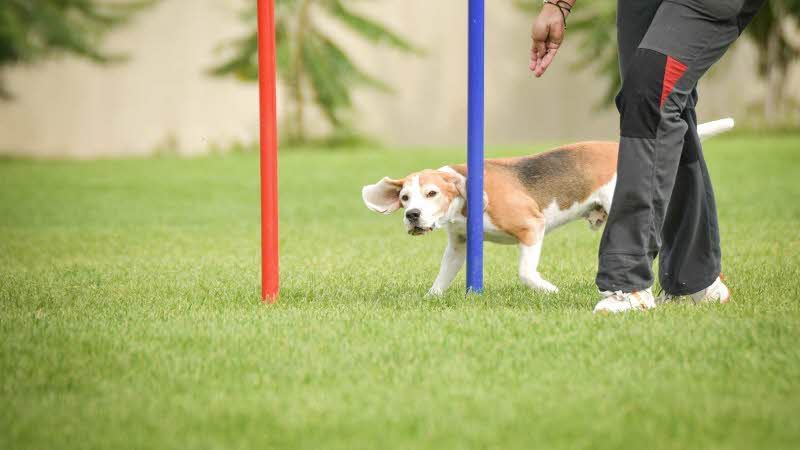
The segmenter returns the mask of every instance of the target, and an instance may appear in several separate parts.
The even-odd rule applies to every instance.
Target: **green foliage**
[[[578,50],[582,58],[577,64],[578,68],[593,69],[604,77],[608,83],[601,101],[603,105],[612,104],[621,84],[618,59],[616,27],[616,0],[595,0],[590,2],[582,2],[580,10],[575,8],[575,13],[570,15],[569,31],[579,34],[579,43]]]
[[[773,0],[766,3],[763,8],[746,29],[746,33],[762,51],[757,52],[759,73],[764,76],[768,74],[770,67],[777,66],[781,70],[785,71],[789,63],[795,61],[800,55],[800,47],[793,46],[781,29],[780,21],[790,15],[796,21],[800,16],[800,0],[783,0],[777,1]],[[767,50],[770,38],[773,33],[778,40],[778,48],[773,59]]]
[[[438,299],[422,298],[436,274],[447,238],[442,231],[423,237],[406,236],[400,214],[385,216],[368,211],[360,200],[360,187],[388,175],[398,177],[415,170],[463,161],[463,149],[416,152],[283,152],[280,157],[282,294],[277,306],[260,304],[258,159],[255,153],[184,160],[172,157],[92,162],[0,160],[0,448],[5,450],[118,449],[266,449],[355,450],[540,449],[554,450],[797,449],[800,438],[800,283],[800,182],[800,134],[724,137],[707,141],[706,156],[714,170],[726,275],[733,290],[732,302],[723,306],[664,305],[646,313],[594,318],[596,254],[600,235],[580,221],[548,234],[540,270],[562,290],[548,297],[525,288],[517,279],[517,247],[486,244],[486,294],[465,297],[463,270],[449,293]],[[489,156],[521,156],[532,149],[489,150]]]
[[[155,0],[115,1],[81,0],[3,0],[0,4],[0,70],[11,65],[23,63],[34,63],[56,53],[70,54],[85,58],[97,63],[107,63],[120,60],[122,55],[105,51],[102,47],[102,40],[110,30],[130,19],[134,13],[152,4]],[[0,84],[0,92],[5,92]]]
[[[353,110],[352,95],[354,87],[361,85],[387,92],[391,89],[379,79],[367,73],[357,66],[344,48],[319,26],[323,15],[334,20],[361,38],[375,44],[385,45],[406,52],[419,52],[412,44],[380,23],[350,8],[345,0],[276,0],[275,19],[278,75],[290,92],[286,98],[292,112],[286,122],[284,138],[291,144],[300,144],[308,141],[304,125],[304,107],[309,97],[334,129],[333,134],[339,136],[352,135],[354,131],[348,115]],[[233,76],[244,81],[257,81],[258,77],[256,15],[255,2],[250,2],[241,17],[251,29],[245,36],[223,45],[223,49],[232,50],[232,54],[213,68],[210,73],[219,76]]]

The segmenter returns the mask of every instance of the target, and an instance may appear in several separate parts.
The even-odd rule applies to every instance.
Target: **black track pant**
[[[696,128],[697,123],[694,108],[697,100],[696,87],[698,81],[738,37],[765,0],[618,0],[618,38],[622,88],[616,100],[621,119],[621,133],[616,188],[599,252],[599,268],[596,280],[599,290],[629,292],[649,288],[653,283],[652,263],[660,253],[659,274],[661,286],[668,294],[681,295],[697,292],[709,286],[721,272],[721,257],[716,209],[713,192]]]

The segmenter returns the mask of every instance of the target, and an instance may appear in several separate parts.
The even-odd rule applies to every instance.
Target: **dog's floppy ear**
[[[443,172],[443,178],[449,183],[453,184],[457,191],[459,195],[466,200],[467,196],[466,177],[458,173]]]
[[[460,196],[466,201],[467,197],[467,177],[458,173],[446,173],[445,178],[448,182],[453,183]],[[488,208],[488,195],[484,190],[483,197],[484,209]]]
[[[400,205],[399,193],[404,183],[404,179],[396,180],[385,176],[382,180],[375,184],[362,187],[362,198],[366,206],[373,211],[384,214],[389,214],[399,209]]]

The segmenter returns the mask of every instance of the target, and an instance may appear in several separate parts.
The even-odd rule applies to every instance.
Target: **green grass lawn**
[[[405,235],[400,216],[382,216],[368,211],[361,202],[360,187],[383,177],[464,160],[462,151],[300,151],[283,154],[280,161],[282,295],[277,306],[259,303],[258,169],[255,154],[200,158],[78,162],[0,161],[0,449],[122,448],[173,449],[539,448],[552,449],[798,448],[800,444],[800,135],[770,137],[732,136],[710,141],[707,154],[718,198],[726,276],[734,290],[732,302],[724,306],[668,305],[646,313],[594,318],[590,312],[597,298],[593,283],[599,234],[589,231],[585,222],[571,224],[547,236],[540,270],[562,290],[551,297],[534,293],[517,282],[517,248],[487,245],[485,296],[465,298],[463,274],[442,299],[422,299],[436,274],[446,238],[442,233],[417,238]],[[505,149],[492,155],[525,154],[525,149]]]

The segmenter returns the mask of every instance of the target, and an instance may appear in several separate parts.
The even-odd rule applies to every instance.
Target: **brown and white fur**
[[[544,236],[555,228],[579,218],[585,218],[593,229],[598,229],[604,224],[611,206],[615,186],[618,146],[616,142],[581,142],[532,156],[486,160],[484,175],[484,240],[501,244],[518,244],[520,248],[519,277],[526,286],[545,292],[558,292],[557,287],[543,278],[538,270]],[[382,178],[378,183],[362,187],[362,198],[368,208],[379,213],[389,214],[401,208],[405,209],[404,222],[409,235],[422,235],[439,228],[446,229],[449,238],[438,275],[428,293],[437,296],[446,290],[464,263],[466,255],[466,166],[461,164],[413,173],[401,179]],[[724,119],[697,126],[700,137],[705,138],[732,128],[733,119]]]

